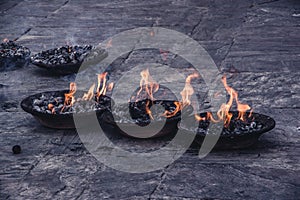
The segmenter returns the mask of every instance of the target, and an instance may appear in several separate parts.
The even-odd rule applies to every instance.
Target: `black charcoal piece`
[[[20,154],[21,152],[21,147],[18,145],[14,145],[12,149],[14,155],[15,154]]]

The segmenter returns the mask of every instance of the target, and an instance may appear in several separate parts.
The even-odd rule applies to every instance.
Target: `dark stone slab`
[[[199,146],[194,143],[179,160],[161,170],[143,174],[130,174],[110,169],[99,162],[87,151],[74,130],[56,130],[43,127],[29,114],[25,113],[20,107],[20,101],[27,96],[39,92],[68,88],[69,82],[75,80],[75,75],[65,76],[55,76],[32,65],[13,71],[0,73],[0,194],[0,199],[183,199],[297,199],[300,194],[299,169],[299,135],[300,131],[299,118],[300,99],[299,74],[299,22],[300,4],[296,1],[266,1],[260,0],[250,1],[188,0],[146,1],[142,0],[126,1],[63,0],[47,1],[4,1],[0,3],[0,38],[17,39],[17,42],[30,48],[33,53],[67,44],[96,44],[122,31],[143,26],[152,26],[169,28],[187,34],[196,40],[206,49],[222,72],[227,74],[229,84],[239,92],[240,101],[254,106],[254,111],[269,115],[276,120],[276,128],[262,136],[257,144],[249,149],[229,151],[213,151],[204,159],[198,159]],[[112,80],[117,80],[122,74],[138,64],[150,62],[170,65],[185,75],[191,73],[192,69],[187,67],[188,63],[176,55],[168,54],[165,60],[157,49],[149,51],[135,51],[123,56],[114,62],[110,70]],[[118,146],[130,151],[152,151],[168,142],[168,139],[137,140],[111,134],[111,140]],[[206,85],[200,80],[195,88],[202,100],[206,100]],[[13,145],[20,145],[22,149],[21,154],[12,154]]]

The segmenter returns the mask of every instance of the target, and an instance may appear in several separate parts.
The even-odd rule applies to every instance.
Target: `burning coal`
[[[35,110],[41,112],[46,112],[49,114],[62,114],[78,112],[88,112],[103,108],[103,106],[107,105],[110,101],[109,97],[105,96],[107,91],[110,91],[114,88],[112,83],[107,84],[107,72],[98,75],[98,86],[95,92],[95,84],[92,85],[88,91],[88,92],[83,94],[82,97],[76,99],[75,94],[77,94],[77,87],[75,82],[71,82],[70,85],[69,92],[64,94],[64,97],[60,96],[45,96],[43,95],[33,101],[33,105]]]
[[[211,112],[206,113],[206,116],[200,116],[196,114],[195,116],[196,120],[201,121],[209,120],[213,122],[218,122],[223,121],[225,127],[228,127],[231,122],[233,118],[233,114],[230,111],[231,108],[235,100],[237,106],[238,114],[235,119],[241,121],[245,121],[246,117],[245,118],[246,111],[250,110],[252,108],[247,104],[241,104],[238,98],[238,94],[237,91],[232,88],[228,86],[226,76],[222,76],[222,82],[226,90],[230,97],[227,103],[223,103],[217,113],[217,119],[214,119],[214,118]],[[247,117],[250,118],[253,110],[251,110]]]

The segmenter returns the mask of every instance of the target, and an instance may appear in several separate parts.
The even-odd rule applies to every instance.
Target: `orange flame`
[[[185,107],[191,104],[191,97],[194,92],[194,90],[191,84],[191,80],[194,78],[196,78],[200,76],[196,73],[193,73],[187,77],[185,81],[185,85],[184,89],[180,92],[181,96],[181,102],[174,101],[175,106],[176,106],[175,110],[171,112],[169,111],[165,111],[163,115],[165,117],[169,118],[174,116]]]
[[[185,85],[184,89],[181,91],[182,101],[183,107],[184,107],[191,104],[191,103],[190,99],[192,95],[194,92],[194,90],[191,84],[191,80],[194,78],[196,78],[200,76],[196,73],[194,73],[190,75],[186,78]]]
[[[205,121],[206,119],[206,117],[201,117],[200,115],[196,114],[195,115],[195,119],[198,121]]]
[[[247,104],[243,104],[239,102],[238,97],[238,93],[232,88],[227,85],[226,75],[222,77],[222,82],[226,90],[230,95],[230,99],[226,106],[229,107],[228,110],[229,112],[229,110],[232,105],[233,99],[235,99],[237,105],[238,115],[237,119],[244,121],[244,116],[247,110],[251,109],[251,107]],[[229,123],[232,116],[232,114],[230,118],[230,119],[226,119],[226,124],[224,125],[228,125]],[[228,116],[227,112],[226,113]]]
[[[104,95],[106,94],[107,86],[106,88],[107,77],[106,79],[107,75],[107,72],[105,72],[101,74],[98,74],[98,80],[97,93],[97,97],[101,97],[99,96]]]
[[[137,93],[137,98],[140,95],[143,90],[144,89],[148,98],[151,98],[149,99],[154,100],[153,94],[158,91],[159,87],[159,84],[156,82],[154,80],[151,76],[148,69],[144,70],[140,73],[142,78],[141,77],[140,84],[140,89]]]
[[[114,83],[113,82],[109,83],[109,84],[107,88],[108,91],[112,91],[113,87],[114,87]]]
[[[108,48],[112,47],[112,39],[109,39],[107,43],[106,44],[106,48]]]
[[[55,113],[54,105],[50,103],[48,105],[48,110],[50,110],[52,114],[56,114]]]
[[[163,116],[169,118],[175,116],[178,112],[182,110],[182,106],[181,102],[179,102],[175,101],[174,103],[176,107],[174,111],[171,112],[171,111],[166,110],[163,114]]]
[[[203,118],[197,115],[195,115],[196,120],[200,121],[203,120],[210,120],[214,122],[217,122],[221,120],[224,122],[224,126],[227,128],[233,115],[230,113],[230,109],[232,106],[234,99],[237,105],[238,115],[237,119],[240,120],[244,121],[245,119],[245,114],[247,110],[251,109],[251,107],[247,104],[243,104],[239,102],[238,97],[238,93],[233,88],[229,87],[227,83],[226,76],[223,76],[222,78],[222,82],[227,92],[230,96],[230,97],[227,103],[222,104],[220,108],[217,113],[218,119],[214,119],[211,113],[209,111],[207,114],[206,118]],[[249,115],[250,117],[252,114],[252,110]]]
[[[75,104],[75,99],[74,95],[76,92],[76,84],[75,82],[71,82],[70,85],[69,93],[65,93],[65,96],[64,105],[61,110],[62,111],[64,110],[66,106],[73,106],[74,102]]]
[[[9,39],[8,38],[4,38],[3,41],[5,43],[9,42]]]
[[[83,96],[82,99],[88,101],[86,100],[91,100],[93,98],[94,94],[95,84],[93,84],[89,89],[87,93],[83,93],[85,94]]]
[[[146,107],[145,106],[146,112],[150,117],[152,120],[154,119],[152,115],[152,113],[149,107],[150,101],[151,100],[147,100]]]

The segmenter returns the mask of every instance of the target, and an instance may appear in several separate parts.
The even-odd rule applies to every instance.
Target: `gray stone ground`
[[[299,159],[300,155],[299,142],[300,126],[299,122],[300,94],[299,76],[300,54],[300,2],[296,0],[292,1],[276,0],[232,1],[218,0],[213,1],[183,0],[149,1],[140,0],[130,1],[55,0],[51,1],[23,0],[0,1],[0,38],[16,39],[20,43],[27,46],[35,53],[43,49],[59,46],[68,42],[82,44],[96,44],[109,37],[124,30],[144,26],[153,26],[169,28],[187,34],[203,45],[223,72],[229,74],[229,83],[240,92],[242,102],[250,102],[256,111],[272,116],[277,122],[275,129],[263,135],[257,145],[250,149],[230,151],[212,152],[203,160],[197,158],[197,147],[191,147],[179,160],[160,171],[142,174],[129,174],[111,169],[98,162],[84,147],[74,131],[53,130],[43,127],[20,108],[19,103],[26,96],[39,92],[67,88],[70,81],[74,80],[74,76],[57,77],[49,75],[33,66],[14,71],[0,73],[0,163],[0,199],[163,199],[297,199],[300,195]],[[161,142],[158,140],[136,140],[120,137],[115,142],[121,146],[130,149],[141,148],[151,149]],[[147,54],[132,53],[124,59],[117,70],[121,70],[124,63],[143,61]],[[21,144],[23,151],[18,155],[13,155],[11,149],[14,144]]]

